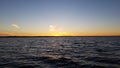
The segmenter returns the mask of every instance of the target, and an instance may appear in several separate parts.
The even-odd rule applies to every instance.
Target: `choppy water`
[[[36,37],[34,38],[0,38],[0,68],[120,68],[120,37]]]

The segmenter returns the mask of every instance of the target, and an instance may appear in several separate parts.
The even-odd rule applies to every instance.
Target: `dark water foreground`
[[[0,38],[0,68],[120,68],[120,37],[39,37],[31,38],[33,37],[27,38],[17,37],[15,38]]]

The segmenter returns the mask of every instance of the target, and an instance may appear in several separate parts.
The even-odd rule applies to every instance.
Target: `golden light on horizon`
[[[24,32],[14,32],[10,31],[8,32],[2,31],[0,31],[0,36],[120,36],[120,32],[115,32],[117,33],[113,32],[115,33],[104,31],[105,32],[100,31],[102,32],[98,31],[100,32],[95,31],[91,32],[92,31],[88,32],[84,32],[86,31],[80,32],[74,32],[66,31],[61,28],[63,30],[59,30],[60,26],[59,28],[55,26],[49,26],[51,27],[50,31],[45,33],[41,32],[30,32],[32,33]]]
[[[53,36],[65,36],[69,34],[66,32],[61,28],[54,25],[49,25],[49,31],[52,37]]]
[[[80,33],[76,34],[75,33],[73,34],[69,33],[65,34],[54,33],[48,34],[50,33],[46,34],[30,34],[26,33],[28,34],[24,33],[26,34],[22,33],[0,33],[0,36],[120,36],[120,34],[83,34],[85,33],[81,34],[83,33],[78,34]]]
[[[55,36],[60,36],[62,35],[56,34],[52,35]]]
[[[66,36],[67,34],[67,32],[55,32],[57,33],[53,33],[52,36]]]

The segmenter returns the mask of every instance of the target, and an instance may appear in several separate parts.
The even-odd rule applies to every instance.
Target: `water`
[[[21,38],[19,37],[14,38],[10,37],[12,38],[0,38],[0,68],[120,68],[120,37],[25,37]]]

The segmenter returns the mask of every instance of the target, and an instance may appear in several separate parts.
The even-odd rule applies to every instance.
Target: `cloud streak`
[[[20,29],[20,27],[16,24],[11,24],[11,26],[15,28]]]
[[[52,25],[49,25],[49,31],[54,32],[56,31],[56,26]]]

